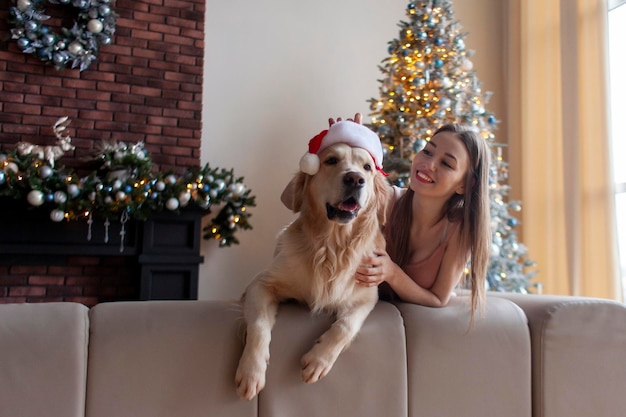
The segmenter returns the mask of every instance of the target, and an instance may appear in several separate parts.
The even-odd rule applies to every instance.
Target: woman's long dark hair
[[[440,219],[446,217],[450,222],[459,221],[461,246],[468,255],[471,267],[468,278],[471,291],[472,322],[475,310],[483,308],[485,293],[485,282],[491,244],[489,204],[489,171],[491,151],[486,141],[469,126],[457,124],[447,124],[442,126],[434,133],[433,137],[441,132],[452,132],[464,143],[469,155],[469,169],[465,178],[464,195],[455,194],[445,203]],[[409,260],[409,249],[411,225],[413,220],[412,204],[415,193],[409,188],[397,201],[391,213],[390,224],[391,229],[388,236],[387,250],[392,260],[402,268]]]

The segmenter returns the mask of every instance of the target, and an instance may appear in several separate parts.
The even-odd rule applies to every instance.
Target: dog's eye
[[[325,164],[328,165],[335,165],[339,162],[338,158],[331,156],[332,157],[328,157],[325,161]]]
[[[372,170],[372,168],[371,164],[365,164],[363,168],[365,169],[363,170],[370,171]]]

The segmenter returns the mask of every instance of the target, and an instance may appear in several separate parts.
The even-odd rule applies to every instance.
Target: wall
[[[56,140],[50,128],[59,117],[69,116],[71,121],[68,131],[77,149],[58,161],[63,165],[79,166],[83,157],[93,154],[98,144],[104,141],[144,142],[156,165],[154,169],[177,169],[200,164],[200,152],[205,4],[203,0],[117,0],[112,6],[118,17],[113,44],[102,48],[96,61],[83,72],[73,69],[58,71],[35,58],[20,52],[15,41],[0,42],[0,144],[9,149],[20,140],[43,145],[53,145]],[[78,301],[90,306],[100,301],[136,296],[137,267],[123,259],[74,257],[52,264],[32,258],[27,265],[0,265],[0,301],[11,302],[30,301]],[[3,39],[8,32],[7,15],[12,2],[1,0],[0,5],[0,33]],[[72,6],[53,5],[44,1],[47,14],[59,17],[75,12]],[[59,34],[62,21],[58,19],[49,21],[49,26]]]
[[[76,70],[57,71],[18,51],[14,42],[0,43],[0,143],[11,145],[21,140],[51,145],[55,140],[49,128],[58,117],[68,115],[72,120],[70,131],[78,150],[64,161],[69,165],[90,152],[99,140],[143,141],[160,168],[209,162],[213,166],[235,169],[258,198],[251,220],[254,230],[239,233],[239,245],[220,249],[215,241],[203,241],[199,299],[233,299],[239,296],[250,279],[271,260],[276,233],[293,217],[279,202],[279,195],[293,174],[310,138],[326,126],[327,118],[369,112],[367,100],[378,95],[379,64],[387,55],[387,42],[398,36],[397,23],[405,18],[406,0],[345,0],[341,2],[322,0],[305,4],[286,0],[206,2],[206,12],[204,0],[137,1],[117,0],[114,7],[119,16],[113,45],[103,48],[94,64],[81,74]],[[0,296],[23,301],[60,299],[77,300],[89,305],[99,301],[101,291],[109,298],[128,295],[129,289],[111,281],[106,259],[76,258],[64,266],[0,266]],[[466,47],[475,50],[474,67],[486,90],[495,93],[488,107],[502,120],[505,113],[504,90],[502,8],[501,0],[458,0],[453,3],[457,18],[468,33]],[[6,16],[10,1],[0,0],[0,33],[7,33]],[[129,274],[129,267],[120,259],[112,274]]]
[[[251,220],[254,229],[240,234],[241,245],[219,249],[215,242],[205,241],[202,249],[205,261],[201,268],[199,295],[201,299],[237,299],[251,278],[271,260],[276,233],[294,217],[279,201],[280,193],[297,169],[299,159],[305,151],[308,140],[326,126],[328,117],[348,117],[359,111],[365,115],[369,112],[367,100],[378,95],[380,73],[377,66],[387,56],[387,42],[398,36],[397,23],[405,18],[406,0],[346,0],[339,2],[328,0],[304,3],[282,0],[270,0],[263,2],[208,2],[205,37],[206,48],[204,82],[202,149],[202,160],[216,166],[233,167],[258,197]],[[501,0],[458,0],[454,2],[454,13],[468,34],[466,46],[476,51],[472,60],[478,77],[483,83],[483,90],[495,92],[488,106],[501,121],[505,116],[502,4]],[[506,127],[504,121],[496,133],[497,140],[505,142]]]

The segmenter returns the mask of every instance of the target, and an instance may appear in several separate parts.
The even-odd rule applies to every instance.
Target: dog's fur
[[[294,180],[293,211],[301,213],[279,236],[273,261],[269,267],[257,275],[246,289],[242,297],[244,318],[246,323],[246,341],[236,374],[237,395],[245,399],[252,399],[263,389],[269,356],[269,346],[279,302],[293,299],[307,304],[314,313],[323,311],[335,314],[336,320],[301,360],[303,382],[314,383],[328,373],[341,352],[346,349],[357,333],[378,299],[377,287],[358,286],[355,277],[356,269],[365,255],[371,255],[375,247],[385,247],[381,227],[386,218],[386,209],[390,187],[382,174],[376,170],[371,157],[365,150],[340,143],[329,147],[320,153],[321,166],[319,172],[312,176],[299,172]]]

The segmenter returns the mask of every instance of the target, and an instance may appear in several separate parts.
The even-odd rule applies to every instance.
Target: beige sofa
[[[615,302],[582,298],[489,294],[485,315],[468,333],[468,305],[466,296],[455,297],[448,307],[436,309],[406,304],[379,303],[348,350],[343,353],[328,376],[311,386],[300,381],[299,359],[330,323],[328,316],[310,316],[306,308],[295,304],[281,305],[273,335],[266,387],[254,401],[243,401],[236,396],[233,380],[242,345],[242,319],[235,303],[203,301],[158,301],[103,303],[90,310],[79,304],[65,303],[0,305],[0,417],[236,417],[240,416],[297,417],[397,417],[401,416],[426,417],[569,417],[626,416],[626,306]]]

